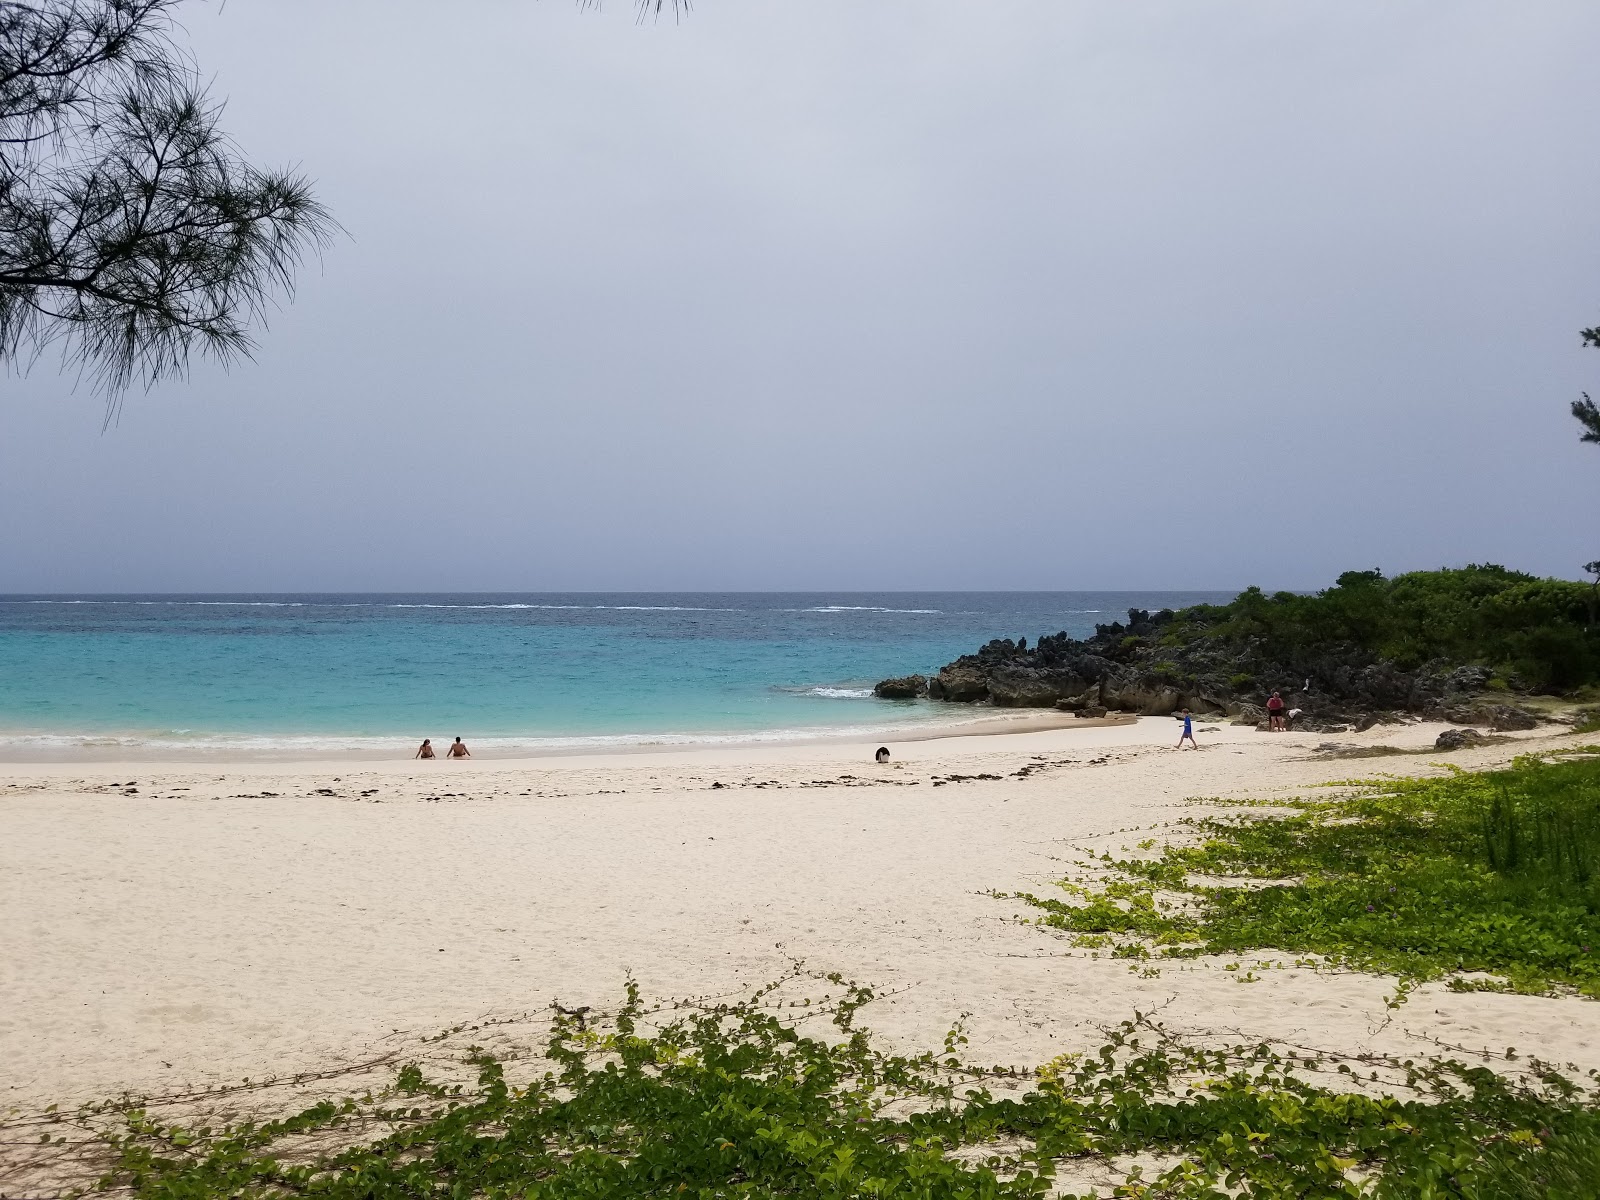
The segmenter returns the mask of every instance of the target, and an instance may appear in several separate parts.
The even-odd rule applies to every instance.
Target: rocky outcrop
[[[1471,728],[1463,729],[1448,729],[1440,733],[1436,739],[1434,748],[1439,751],[1449,751],[1472,747],[1481,744],[1486,740],[1484,736]]]
[[[1526,709],[1506,704],[1480,704],[1473,705],[1457,705],[1430,711],[1425,715],[1459,725],[1486,727],[1495,732],[1529,730],[1537,727],[1539,720],[1537,715]]]
[[[1093,637],[1079,640],[1062,633],[1041,638],[1030,648],[1025,640],[997,639],[941,668],[931,679],[914,676],[879,683],[876,694],[892,698],[928,697],[937,701],[1080,711],[1103,709],[1146,714],[1168,713],[1184,708],[1233,718],[1237,725],[1264,722],[1266,701],[1275,690],[1295,714],[1292,729],[1314,731],[1365,729],[1403,713],[1498,730],[1533,728],[1538,718],[1527,710],[1481,697],[1492,675],[1485,667],[1440,661],[1407,670],[1353,645],[1318,645],[1281,662],[1268,657],[1249,637],[1214,637],[1170,611],[1129,610],[1127,621],[1097,626]]]
[[[873,692],[877,697],[885,699],[916,699],[928,694],[928,679],[919,673],[908,676],[884,680],[875,685]]]
[[[979,669],[962,667],[959,662],[941,669],[928,685],[928,694],[932,699],[956,702],[971,702],[989,699],[988,680],[986,673]]]
[[[1077,706],[1062,702],[1058,702],[1057,707],[1065,711],[1071,711],[1076,717],[1094,719],[1103,718],[1108,715],[1108,710],[1101,706]]]

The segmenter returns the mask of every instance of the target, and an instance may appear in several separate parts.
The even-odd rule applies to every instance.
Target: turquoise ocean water
[[[975,718],[971,708],[876,700],[869,689],[881,677],[933,669],[993,637],[1035,637],[1063,630],[1081,636],[1132,607],[1153,609],[1229,598],[1219,593],[844,593],[8,596],[0,598],[0,755],[12,759],[79,757],[409,753],[421,738],[465,737],[479,755],[860,734],[888,737],[911,726]]]

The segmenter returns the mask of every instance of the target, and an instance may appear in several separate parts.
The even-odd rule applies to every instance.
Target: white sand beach
[[[1393,980],[1291,967],[1230,972],[1220,960],[1159,963],[1159,972],[1073,948],[1054,933],[1013,920],[1025,907],[990,894],[1046,889],[1079,847],[1121,849],[1194,811],[1188,797],[1270,798],[1342,779],[1488,765],[1520,749],[1571,743],[1548,734],[1450,755],[1336,761],[1314,756],[1319,742],[1429,746],[1439,727],[1420,725],[1348,735],[1269,735],[1219,724],[1201,726],[1202,752],[1174,753],[1175,723],[1150,717],[1132,725],[937,739],[896,745],[892,764],[877,767],[866,744],[531,760],[275,765],[7,766],[0,775],[3,996],[0,1000],[0,1109],[16,1113],[124,1093],[148,1094],[324,1068],[461,1022],[545,1010],[550,1003],[613,1007],[629,971],[651,998],[738,994],[782,974],[795,958],[888,992],[864,1021],[902,1047],[933,1047],[964,1012],[975,1060],[1030,1065],[1097,1043],[1100,1028],[1142,1010],[1196,1035],[1265,1038],[1329,1049],[1418,1053],[1515,1046],[1557,1061],[1600,1067],[1600,1020],[1589,1001],[1420,989],[1402,1009],[1386,1007]]]

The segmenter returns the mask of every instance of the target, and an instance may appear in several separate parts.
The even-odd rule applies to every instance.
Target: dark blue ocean
[[[972,711],[933,704],[878,701],[869,690],[883,676],[929,671],[995,637],[1028,637],[1064,630],[1079,636],[1135,607],[1154,609],[1230,598],[1220,593],[802,593],[0,596],[0,752],[10,759],[112,750],[158,753],[396,753],[422,739],[464,736],[480,756],[626,745],[768,740],[850,733],[887,736],[909,725],[972,718]]]

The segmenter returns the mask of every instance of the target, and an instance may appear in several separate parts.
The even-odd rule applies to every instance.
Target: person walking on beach
[[[1266,706],[1269,719],[1269,731],[1286,731],[1284,717],[1286,705],[1278,691],[1274,691],[1268,701]]]
[[[437,757],[431,745],[431,739],[424,739],[414,757],[418,759],[433,759]]]
[[[1192,747],[1198,751],[1198,744],[1194,736],[1192,725],[1192,717],[1189,709],[1185,708],[1177,717],[1184,723],[1176,749],[1181,750],[1186,739]]]
[[[470,752],[462,741],[460,737],[456,737],[453,744],[449,747],[447,753],[449,758],[460,758],[471,757]]]

